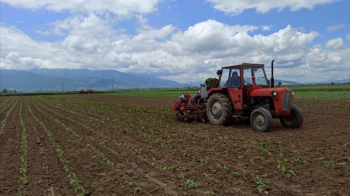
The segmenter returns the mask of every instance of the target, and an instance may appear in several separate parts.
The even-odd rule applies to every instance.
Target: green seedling
[[[225,150],[225,156],[229,156],[230,149],[226,149],[228,150]]]
[[[320,154],[321,154],[321,148],[319,147],[317,147],[317,152],[315,153]]]
[[[152,161],[152,163],[151,163],[153,167],[156,166],[156,160],[153,156]]]
[[[331,162],[325,162],[323,163],[323,167],[327,168],[328,169],[334,169],[334,167],[335,167],[337,163],[337,159],[333,158]]]
[[[164,149],[168,147],[167,146],[165,143],[161,143],[161,147]]]
[[[202,163],[207,164],[207,160],[205,158],[201,158],[198,160]]]
[[[282,160],[278,159],[277,160],[278,165],[277,167],[280,171],[291,174],[292,176],[296,176],[295,172],[293,170],[287,169],[286,165],[284,164]]]
[[[214,192],[210,190],[211,191],[205,191],[204,194],[207,195],[213,195],[214,193]]]
[[[184,177],[184,172],[183,171],[179,174],[178,178],[179,176],[179,179],[184,179],[185,175]]]
[[[191,188],[193,189],[197,189],[198,187],[196,183],[192,180],[188,179],[190,180],[187,180],[186,185]]]
[[[302,157],[298,155],[298,156],[293,157],[292,159],[297,162],[306,163],[308,162]]]
[[[322,185],[324,181],[322,177],[319,177],[317,181],[319,182],[317,183]]]
[[[250,141],[244,141],[244,148],[247,148],[251,146],[252,145],[248,142]]]
[[[282,143],[282,141],[278,140],[277,139],[277,144],[280,146]]]
[[[258,189],[263,189],[267,188],[267,185],[261,180],[257,174],[253,174],[252,172],[252,175],[256,184]]]
[[[229,168],[228,168],[225,164],[223,168],[224,172],[227,172]]]
[[[263,143],[261,144],[260,145],[260,150],[265,154],[271,155],[272,153],[267,150],[266,146],[267,145]]]
[[[141,153],[141,150],[137,149],[134,149],[135,154],[138,155]]]
[[[141,193],[142,191],[143,190],[139,187],[137,187],[133,190],[137,193]]]
[[[187,150],[184,150],[183,155],[184,156],[188,156]]]
[[[243,173],[241,173],[237,171],[238,172],[233,171],[232,173],[235,177],[244,178],[245,180],[245,174]]]
[[[122,170],[117,166],[116,166],[114,171],[116,172],[120,172]]]
[[[284,157],[285,155],[285,153],[281,150],[279,154],[280,157]]]
[[[255,158],[253,157],[250,158],[250,163],[253,164],[255,164]]]

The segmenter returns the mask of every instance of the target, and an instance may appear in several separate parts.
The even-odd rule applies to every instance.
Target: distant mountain
[[[343,79],[341,80],[327,81],[324,83],[333,83],[331,82],[336,83],[349,83],[350,81],[350,79]]]
[[[113,70],[98,70],[76,69],[34,69],[25,71],[17,70],[0,70],[0,90],[4,89],[15,90],[21,92],[46,91],[72,91],[90,88],[96,90],[128,89],[145,88],[172,88],[188,86],[189,85],[178,83],[173,81],[161,79],[153,76],[138,74],[129,74],[120,72]]]
[[[193,87],[199,87],[205,81],[197,81],[185,83],[180,83],[173,81],[161,79],[150,75],[129,73],[125,73],[113,70],[99,70],[77,69],[33,69],[24,71],[22,70],[12,70],[0,69],[0,92],[2,89],[15,90],[21,92],[48,91],[76,91],[82,89],[86,89],[90,88],[94,90],[130,89],[145,88],[170,88]],[[282,85],[301,85],[301,83],[290,81],[275,79],[275,85],[277,85],[280,81]],[[319,82],[323,84],[329,83],[345,83],[349,82],[349,79],[344,79],[342,80]],[[317,84],[315,83],[302,83],[305,84]]]

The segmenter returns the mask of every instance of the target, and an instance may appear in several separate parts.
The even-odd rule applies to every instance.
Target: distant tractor
[[[208,89],[206,84],[202,84],[200,90],[201,96],[204,100],[206,114],[200,117],[205,118],[213,124],[229,125],[234,117],[239,118],[249,118],[251,126],[255,131],[264,132],[271,130],[273,123],[273,118],[278,118],[283,127],[288,128],[299,128],[303,122],[303,112],[297,107],[292,105],[293,97],[294,93],[291,89],[283,87],[275,88],[273,74],[273,59],[271,66],[272,75],[270,85],[266,75],[263,64],[258,64],[246,63],[224,67],[217,71],[218,81]],[[185,106],[183,111],[194,111],[203,110],[203,105],[199,105],[195,109],[187,110]],[[232,82],[233,75],[238,75],[235,82]]]
[[[94,93],[92,89],[88,89],[84,90],[83,89],[79,91],[78,90],[78,94],[93,94]]]

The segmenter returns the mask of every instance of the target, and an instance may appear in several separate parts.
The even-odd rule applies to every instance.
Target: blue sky
[[[143,0],[120,0],[53,2],[49,0],[1,0],[1,69],[65,68],[110,69],[131,73],[145,73],[180,82],[204,81],[208,77],[215,77],[216,70],[223,66],[245,62],[262,63],[269,67],[271,60],[275,59],[276,68],[275,78],[303,82],[315,82],[350,78],[350,1],[344,0],[292,0],[284,2],[276,0],[265,1],[247,0]]]

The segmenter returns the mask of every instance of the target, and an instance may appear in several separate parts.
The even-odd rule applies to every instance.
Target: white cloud
[[[109,0],[91,1],[87,0],[69,1],[63,1],[41,0],[40,1],[34,0],[3,0],[0,2],[9,4],[10,6],[28,9],[47,9],[47,10],[59,12],[67,10],[71,12],[92,13],[101,13],[107,11],[123,17],[130,16],[131,14],[138,13],[145,14],[153,12],[157,9],[156,6],[162,0],[142,0],[142,4],[139,0]]]
[[[188,30],[182,33],[175,34],[171,40],[165,45],[170,47],[165,49],[171,53],[174,47],[183,52],[183,55],[197,53],[205,55],[209,58],[219,58],[228,57],[234,55],[240,55],[244,53],[254,54],[250,56],[256,56],[261,54],[282,53],[293,49],[294,53],[304,53],[307,48],[318,34],[315,32],[311,32],[308,34],[302,33],[289,26],[279,31],[266,36],[260,35],[251,36],[247,33],[259,28],[255,26],[231,26],[212,20],[208,20],[188,28]]]
[[[338,38],[330,41],[326,44],[327,48],[320,46],[311,46],[318,33],[313,31],[307,32],[302,32],[288,25],[284,28],[265,35],[257,34],[252,36],[251,33],[262,27],[250,25],[229,25],[213,20],[204,21],[189,27],[184,32],[171,25],[166,25],[157,29],[149,26],[146,20],[141,18],[141,23],[136,35],[129,35],[119,29],[112,29],[109,20],[102,20],[100,16],[92,14],[86,16],[75,16],[62,21],[57,21],[54,25],[54,30],[64,32],[63,40],[52,43],[35,41],[14,27],[7,27],[1,26],[1,68],[24,69],[29,69],[37,67],[48,68],[76,68],[99,69],[114,69],[119,71],[137,73],[152,73],[157,76],[182,82],[195,81],[203,81],[208,77],[216,77],[215,71],[223,66],[246,62],[270,64],[271,60],[275,58],[276,70],[276,78],[282,78],[286,80],[307,81],[318,81],[318,74],[325,70],[341,68],[350,70],[349,48],[345,46],[339,47],[343,41]],[[314,78],[306,78],[302,73]],[[321,72],[317,71],[314,67],[318,67]]]
[[[212,4],[213,8],[223,12],[227,14],[231,14],[234,15],[242,13],[245,9],[254,9],[260,13],[264,13],[268,12],[272,9],[276,9],[281,10],[288,8],[293,11],[296,11],[303,8],[310,9],[314,8],[316,5],[320,5],[324,4],[331,3],[338,1],[339,0],[307,0],[309,1],[301,0],[291,0],[287,1],[275,0],[264,1],[256,0],[234,0],[236,1],[228,0],[205,0]]]
[[[179,32],[173,35],[172,39],[166,45],[165,50],[172,52],[174,47],[181,50],[181,52],[186,53],[190,52],[193,53],[202,53],[204,54],[210,52],[225,50],[229,48],[236,48],[240,41],[236,38],[246,35],[249,32],[256,30],[259,27],[249,25],[241,26],[237,25],[231,26],[218,22],[214,20],[207,20],[190,27],[184,32]]]
[[[36,30],[35,32],[41,35],[46,36],[50,35],[50,32],[46,30]]]
[[[339,25],[330,26],[326,28],[328,32],[333,32],[338,30],[346,26],[342,24],[337,24]]]
[[[343,39],[341,38],[334,38],[336,39],[332,39],[328,41],[325,45],[327,46],[325,47],[336,49],[342,48],[344,46]]]
[[[346,34],[346,39],[350,41],[350,33],[348,34]]]
[[[272,25],[266,26],[268,25],[262,25],[261,28],[263,31],[269,31],[271,29]]]
[[[329,80],[329,81],[347,78],[348,70],[350,70],[350,56],[347,54],[350,54],[350,47],[345,48],[345,47],[340,50],[335,51],[327,49],[323,49],[321,45],[318,45],[311,48],[307,56],[305,64],[301,67],[309,73],[310,77],[307,81],[325,81]],[[304,75],[300,77],[305,77]]]

